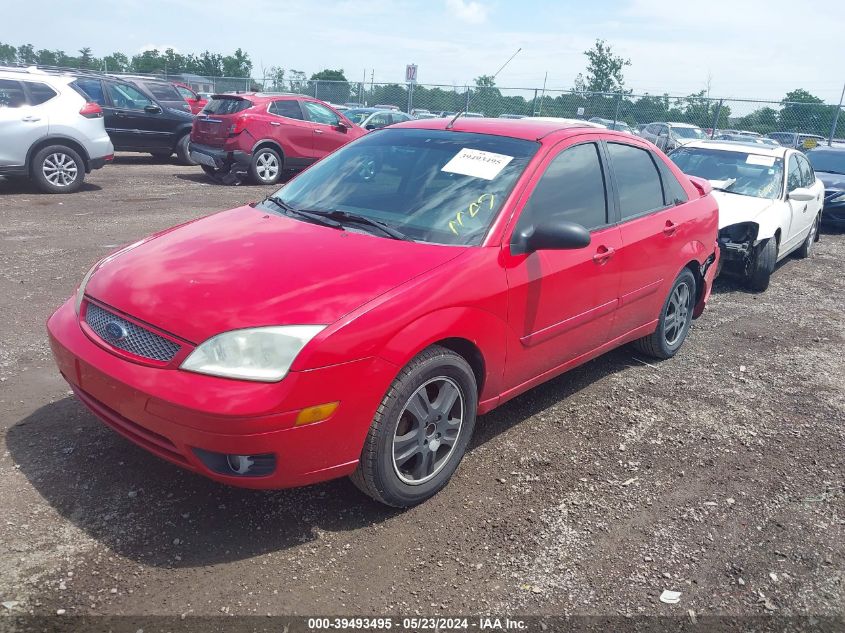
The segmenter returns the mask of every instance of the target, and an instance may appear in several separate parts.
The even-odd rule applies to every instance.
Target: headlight
[[[84,296],[86,287],[91,277],[99,266],[100,262],[95,263],[83,278],[77,290],[75,301],[75,311],[77,315],[79,315],[81,306]]]
[[[285,376],[298,354],[308,342],[324,329],[325,325],[293,325],[291,326],[276,326],[244,329],[231,331],[212,337],[197,347],[182,363],[181,369],[194,372],[229,378],[267,382],[277,382]]]

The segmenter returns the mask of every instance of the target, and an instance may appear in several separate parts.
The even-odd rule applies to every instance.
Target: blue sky
[[[523,50],[497,78],[498,86],[540,87],[547,70],[549,88],[569,88],[585,66],[583,52],[598,37],[604,38],[633,63],[626,71],[627,85],[637,93],[684,95],[707,87],[709,77],[711,95],[779,99],[789,90],[800,86],[829,101],[837,102],[845,77],[845,59],[840,42],[845,32],[845,3],[840,0],[711,0],[707,2],[655,0],[610,0],[602,2],[531,0],[255,0],[244,2],[212,0],[125,0],[49,3],[50,21],[32,10],[32,2],[0,0],[4,26],[0,31],[0,41],[70,51],[89,45],[98,57],[116,50],[132,55],[147,47],[172,47],[182,52],[247,50],[259,75],[262,67],[278,66],[313,72],[326,67],[343,68],[351,81],[373,73],[376,81],[401,81],[406,62],[419,64],[419,82],[462,85],[480,74],[492,74],[519,46]]]

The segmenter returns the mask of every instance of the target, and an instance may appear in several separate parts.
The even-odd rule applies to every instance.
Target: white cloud
[[[488,8],[483,3],[476,0],[446,0],[446,4],[449,11],[456,17],[461,20],[471,24],[480,24],[486,21],[488,12]]]

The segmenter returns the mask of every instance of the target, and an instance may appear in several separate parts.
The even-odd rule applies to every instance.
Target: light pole
[[[841,94],[840,99],[833,121],[830,134],[828,141],[828,147],[832,146],[832,141],[836,131],[839,116],[842,108],[843,98],[845,95],[845,85],[843,85],[843,89]]]

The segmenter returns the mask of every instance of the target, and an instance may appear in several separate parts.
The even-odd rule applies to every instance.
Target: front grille
[[[135,355],[152,360],[164,362],[169,362],[180,349],[180,345],[116,315],[93,303],[88,303],[85,315],[86,322],[101,339],[110,345]]]

